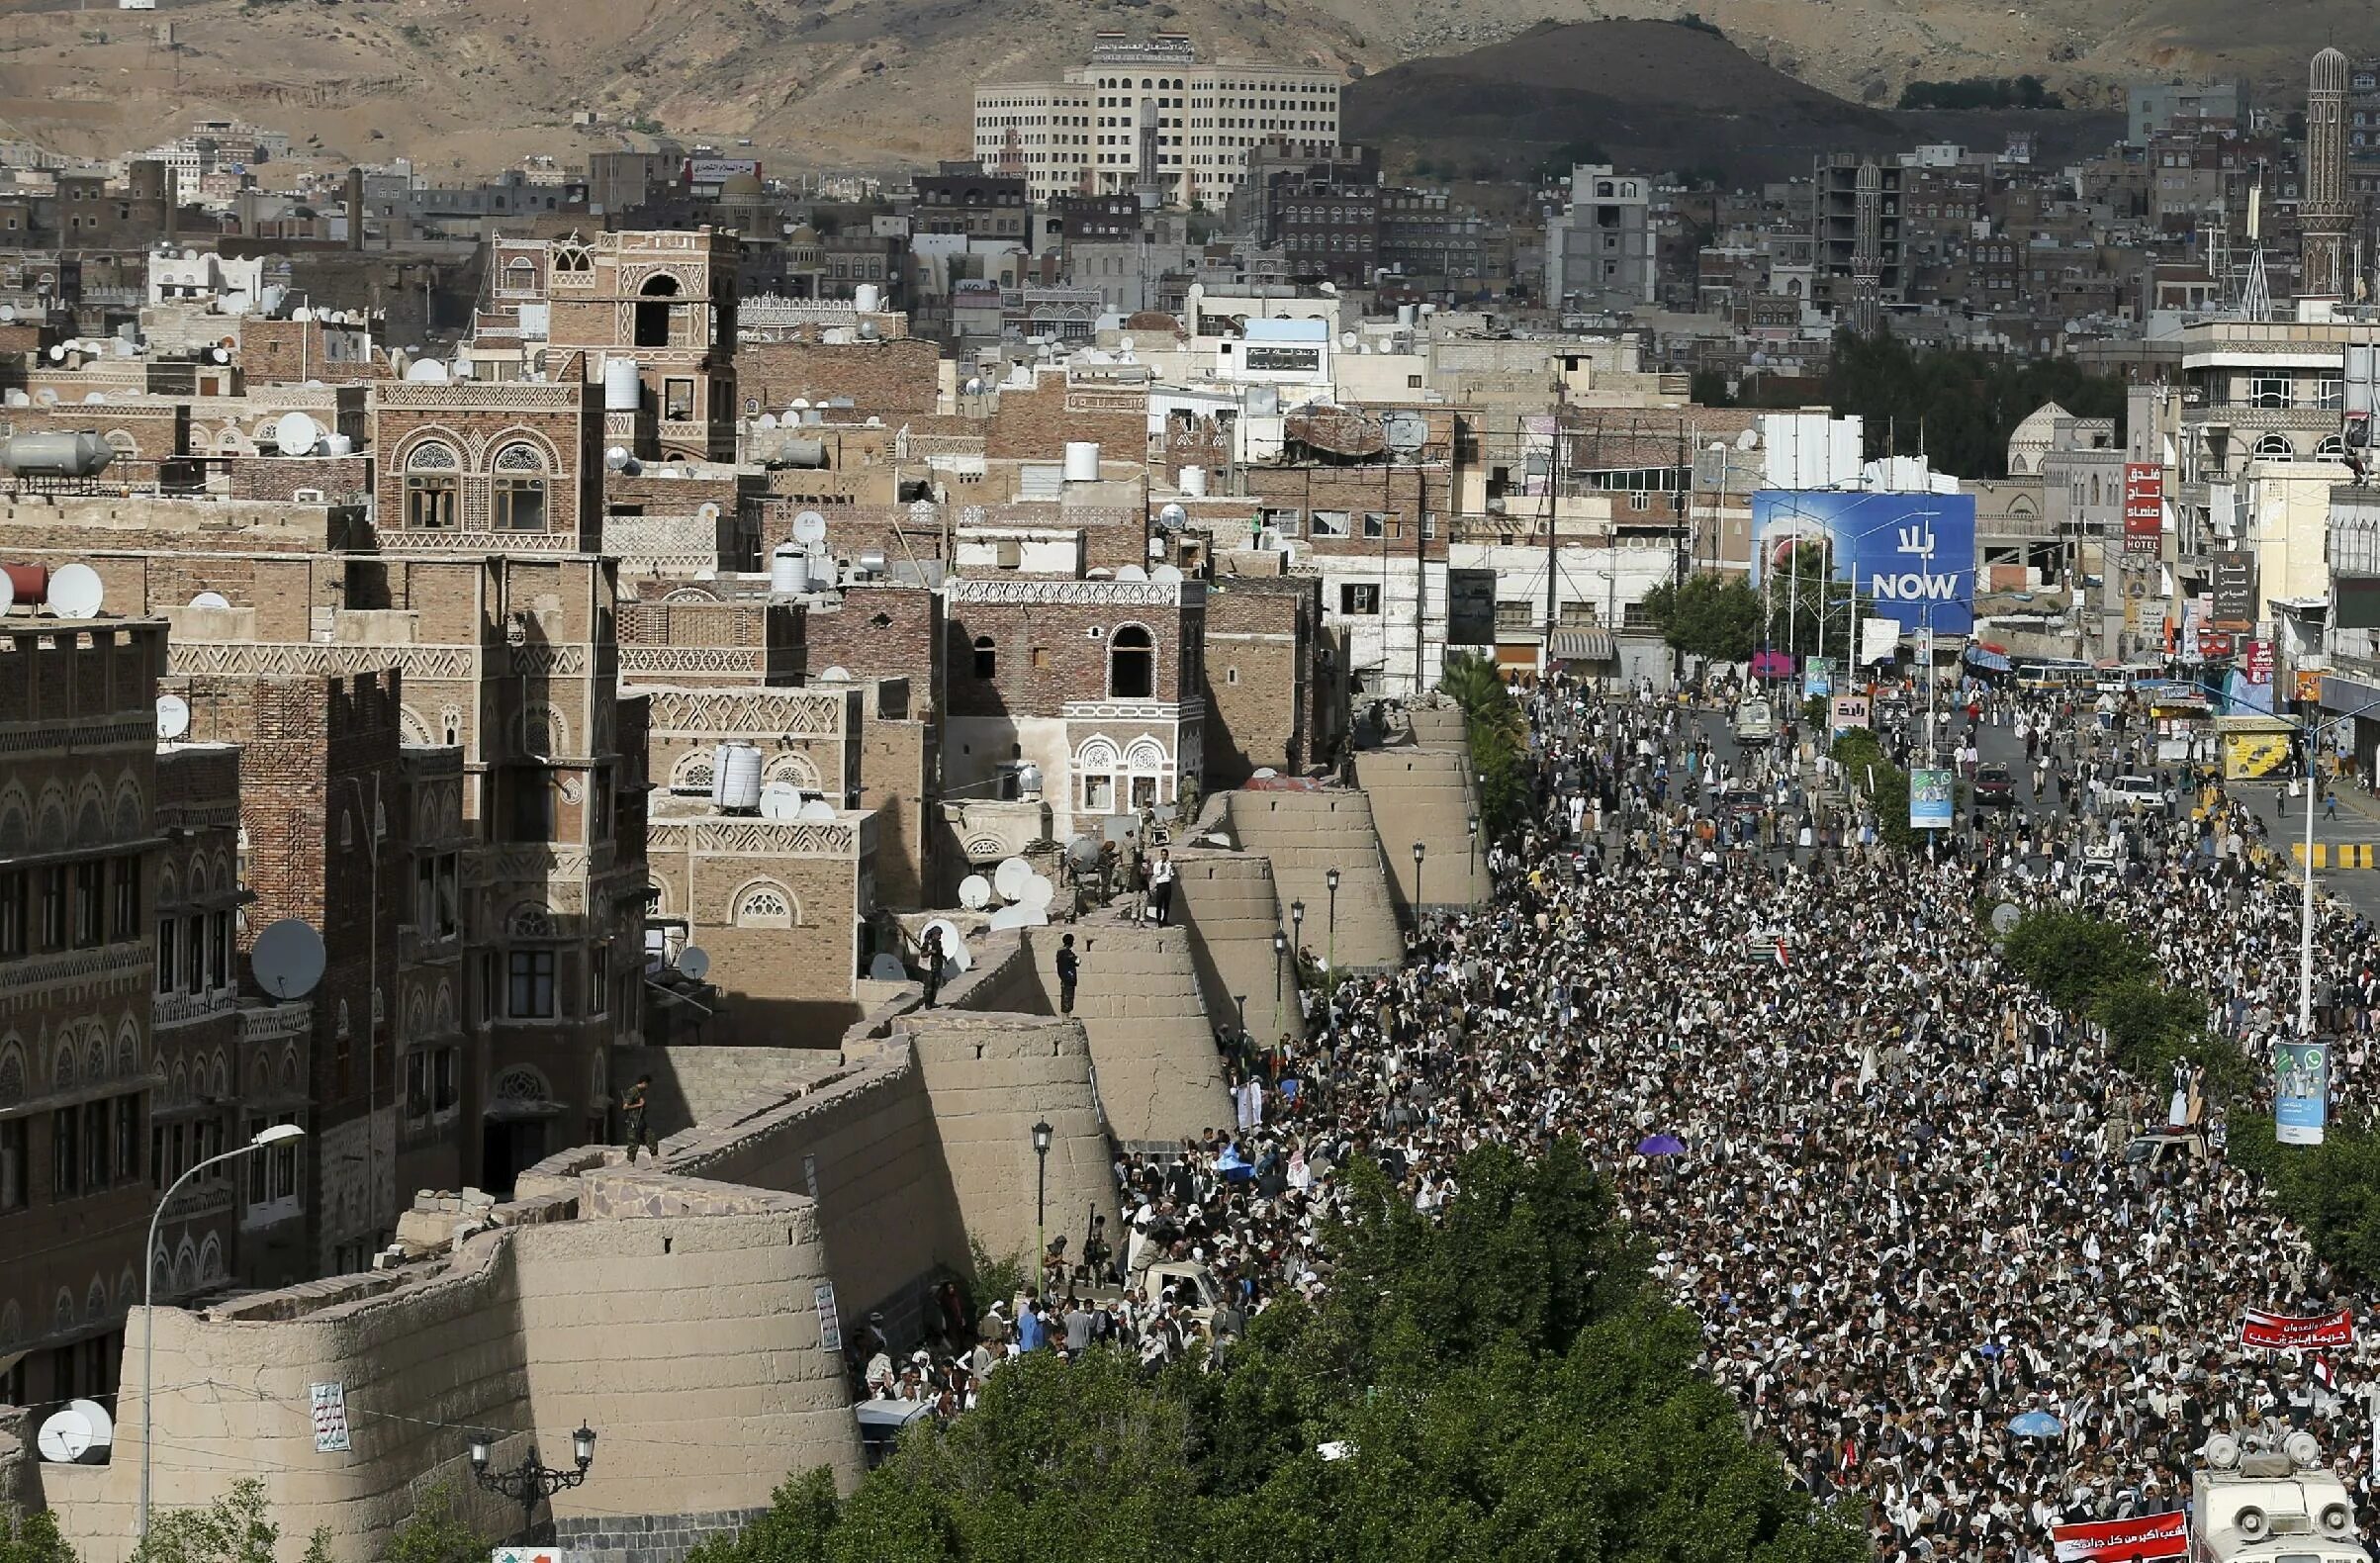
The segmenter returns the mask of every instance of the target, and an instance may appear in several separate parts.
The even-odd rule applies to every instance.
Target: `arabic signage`
[[[1838,695],[1833,698],[1831,723],[1832,729],[1839,732],[1855,728],[1868,728],[1871,724],[1870,699],[1864,695]]]
[[[2155,555],[2158,551],[2163,527],[2163,468],[2154,463],[2128,463],[2125,467],[2124,494],[2123,551],[2128,554]]]
[[[2331,1314],[2310,1317],[2285,1315],[2249,1308],[2243,1319],[2241,1338],[2243,1345],[2264,1349],[2285,1350],[2351,1346],[2354,1341],[2354,1317],[2351,1309],[2342,1309]]]
[[[1247,370],[1313,374],[1320,372],[1322,359],[1321,347],[1265,344],[1248,344],[1242,357],[1242,365]]]
[[[351,1447],[342,1382],[311,1384],[312,1413],[317,1453],[348,1451]]]
[[[1971,495],[1761,490],[1753,498],[1755,585],[1764,571],[1780,566],[1794,547],[1816,544],[1825,550],[1829,578],[1851,585],[1869,601],[1864,610],[1913,633],[1929,626],[1937,633],[1970,633],[1975,580],[1975,502]]]
[[[2213,620],[2216,624],[2236,628],[2246,628],[2254,622],[2256,598],[2256,559],[2252,551],[2227,550],[2213,554]]]
[[[2274,646],[2270,640],[2257,639],[2246,642],[2244,649],[2244,670],[2247,681],[2252,684],[2262,685],[2271,684],[2274,668]]]
[[[2055,1563],[2123,1563],[2187,1557],[2189,1548],[2186,1514],[2180,1511],[2141,1517],[2052,1526]]]
[[[690,186],[717,185],[732,177],[748,174],[758,178],[762,167],[756,158],[694,158],[687,160],[685,167],[686,182]]]

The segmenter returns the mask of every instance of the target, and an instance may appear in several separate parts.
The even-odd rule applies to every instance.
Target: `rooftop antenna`
[[[2260,212],[2261,186],[2259,182],[2251,188],[2248,206],[2248,234],[2250,250],[2246,279],[2242,296],[2242,312],[2244,320],[2262,321],[2270,319],[2272,304],[2260,238]]]

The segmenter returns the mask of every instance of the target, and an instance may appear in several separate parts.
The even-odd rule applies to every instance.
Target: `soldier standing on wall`
[[[940,925],[929,925],[920,948],[921,957],[925,966],[923,997],[923,1006],[929,1009],[934,1006],[940,987],[945,957],[942,942],[942,933]]]
[[[658,1150],[648,1126],[649,1096],[652,1076],[648,1073],[640,1076],[630,1088],[622,1102],[627,1138],[627,1162],[633,1166],[639,1146],[658,1160]]]
[[[1062,1015],[1071,1015],[1079,972],[1080,958],[1075,949],[1075,935],[1068,933],[1061,938],[1061,946],[1055,958],[1055,965],[1060,987],[1060,1009]]]

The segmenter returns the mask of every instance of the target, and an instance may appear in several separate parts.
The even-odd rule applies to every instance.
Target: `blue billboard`
[[[1782,569],[1794,547],[1815,544],[1824,550],[1829,578],[1851,584],[1872,604],[1869,611],[1897,623],[1904,632],[1969,633],[1972,629],[1975,577],[1975,501],[1969,495],[1810,490],[1760,490],[1753,496],[1754,581],[1757,586],[1768,572]]]
[[[2285,1042],[2274,1045],[2276,1143],[2283,1145],[2319,1145],[2325,1142],[2328,1091],[2330,1086],[2330,1048],[2325,1042]]]

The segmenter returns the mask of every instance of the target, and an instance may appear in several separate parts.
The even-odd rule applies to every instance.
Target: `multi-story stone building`
[[[6,733],[10,764],[0,782],[0,1404],[37,1405],[114,1392],[127,1310],[140,1300],[140,1261],[153,1201],[148,1115],[157,1083],[150,998],[156,983],[152,927],[160,856],[154,695],[165,653],[165,626],[152,620],[12,621],[0,630],[0,733]],[[170,1253],[190,1229],[164,1233]]]

